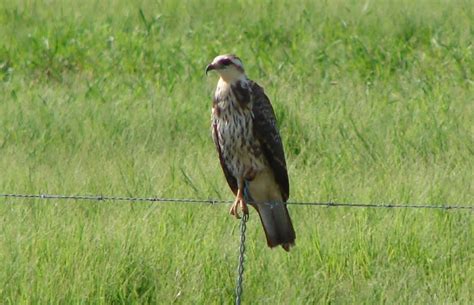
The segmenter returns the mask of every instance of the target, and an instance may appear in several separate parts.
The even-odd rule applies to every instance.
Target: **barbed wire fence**
[[[0,198],[21,199],[59,200],[73,200],[96,201],[117,201],[140,202],[182,203],[187,204],[227,204],[232,203],[232,201],[216,199],[176,198],[150,197],[133,197],[115,196],[93,195],[79,195],[45,194],[30,194],[8,193],[0,193]],[[420,209],[457,210],[474,211],[474,205],[462,205],[456,204],[452,205],[446,204],[404,204],[382,203],[351,203],[329,202],[297,202],[287,202],[286,205],[304,206],[336,207],[357,208],[376,208],[399,209]],[[248,214],[244,214],[240,221],[240,239],[235,298],[235,303],[239,305],[241,304],[243,289],[243,279],[245,255],[246,228],[246,224],[248,220]]]
[[[97,195],[69,195],[47,194],[28,194],[6,193],[0,193],[0,198],[31,199],[39,199],[50,200],[54,199],[63,200],[75,200],[98,201],[118,201],[141,202],[152,202],[175,203],[202,204],[208,204],[212,205],[219,204],[228,204],[234,202],[229,200],[213,199],[185,198],[144,197],[129,197],[119,196]],[[474,211],[474,205],[448,204],[411,204],[377,203],[351,203],[329,202],[309,202],[296,201],[292,202],[286,202],[287,205],[303,205],[314,206],[337,207],[362,208],[391,208],[398,209],[402,208],[411,209],[431,209],[454,210],[469,210]]]

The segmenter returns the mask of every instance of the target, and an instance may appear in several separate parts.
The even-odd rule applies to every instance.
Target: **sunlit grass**
[[[263,86],[273,102],[285,146],[290,176],[291,200],[472,205],[474,201],[473,178],[473,14],[471,1],[384,1],[370,2],[320,1],[223,1],[216,3],[201,1],[88,1],[2,1],[0,9],[0,192],[186,197],[231,199],[210,138],[210,102],[217,78],[204,76],[204,67],[216,54],[234,52],[242,58],[249,76]],[[5,304],[210,304],[232,303],[238,250],[238,222],[228,216],[226,206],[105,202],[14,200],[0,200],[0,300]],[[252,213],[248,227],[248,248],[243,301],[252,304],[472,304],[472,213],[459,211],[363,210],[290,206],[297,233],[297,246],[289,255],[280,249],[268,250],[256,213]]]

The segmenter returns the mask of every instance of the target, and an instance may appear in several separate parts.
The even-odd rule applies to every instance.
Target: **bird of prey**
[[[226,180],[236,198],[229,212],[239,219],[239,207],[244,214],[248,214],[247,202],[256,209],[260,217],[265,233],[268,246],[272,248],[281,245],[287,252],[295,243],[295,232],[285,203],[289,196],[289,183],[284,151],[280,135],[276,125],[276,118],[271,104],[262,87],[247,77],[241,60],[236,55],[219,55],[206,68],[206,74],[212,70],[216,71],[220,76],[213,99],[212,114],[212,135]]]

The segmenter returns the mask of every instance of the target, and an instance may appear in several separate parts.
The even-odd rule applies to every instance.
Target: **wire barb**
[[[240,224],[240,239],[239,256],[239,260],[237,273],[236,290],[236,305],[240,305],[241,303],[241,298],[243,290],[242,282],[243,282],[244,263],[245,255],[245,249],[246,251],[245,245],[246,235],[245,237],[246,229],[246,222],[248,221],[249,215],[247,214],[243,214]]]

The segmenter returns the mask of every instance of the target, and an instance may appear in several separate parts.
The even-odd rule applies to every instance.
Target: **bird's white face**
[[[235,81],[239,80],[245,77],[245,73],[243,65],[241,61],[237,56],[233,55],[218,55],[206,68],[206,75],[208,71],[215,70],[225,82],[231,83]]]

